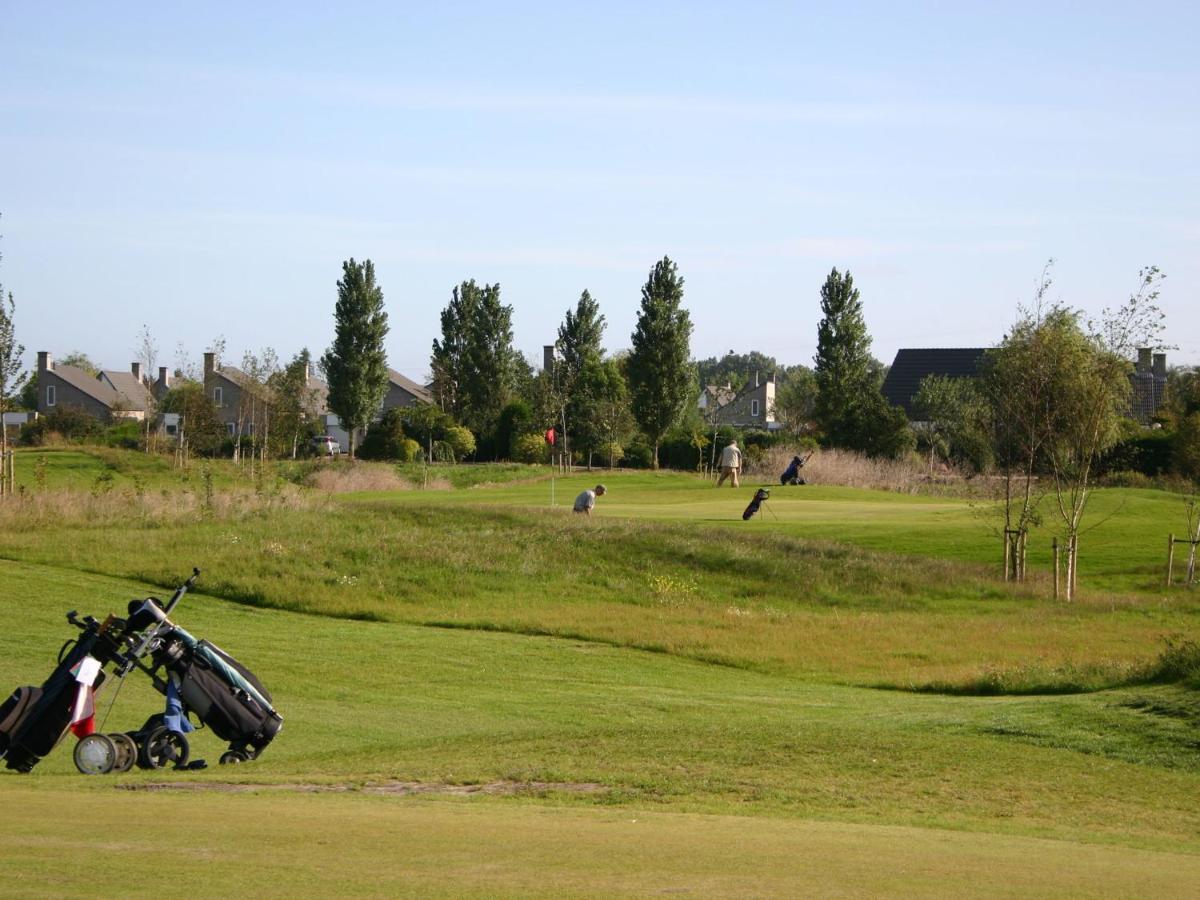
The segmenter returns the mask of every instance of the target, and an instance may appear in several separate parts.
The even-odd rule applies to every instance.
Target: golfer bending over
[[[596,486],[594,490],[586,490],[579,494],[574,502],[573,511],[576,513],[581,513],[590,516],[598,496],[602,496],[606,494],[606,487],[601,484]]]

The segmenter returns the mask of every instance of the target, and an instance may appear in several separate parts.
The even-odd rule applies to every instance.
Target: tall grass
[[[913,456],[896,459],[870,457],[854,451],[829,448],[816,450],[801,471],[801,476],[811,483],[864,489],[883,490],[907,494],[932,493],[976,496],[989,494],[993,491],[985,479],[969,479],[962,473],[947,469],[930,474],[926,461]],[[809,452],[798,448],[774,447],[769,450],[755,468],[756,472],[777,478],[788,466],[795,455],[805,457]]]

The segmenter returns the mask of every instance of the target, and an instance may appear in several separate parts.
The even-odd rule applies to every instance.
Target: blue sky
[[[608,320],[607,348],[628,347],[645,274],[666,253],[679,264],[695,329],[692,348],[696,357],[759,349],[789,364],[812,362],[822,280],[834,265],[855,274],[877,356],[888,362],[901,346],[975,346],[998,341],[1050,256],[1056,258],[1054,296],[1093,312],[1126,298],[1145,264],[1162,267],[1171,361],[1200,365],[1200,57],[1193,46],[1200,22],[1196,4],[651,4],[312,4],[4,4],[0,99],[0,280],[16,297],[18,337],[28,350],[83,351],[108,368],[126,368],[145,324],[170,365],[182,341],[194,359],[220,334],[230,360],[269,345],[285,358],[306,345],[318,353],[330,344],[336,281],[344,258],[373,258],[389,306],[391,363],[412,377],[424,378],[440,312],[459,281],[499,282],[514,311],[515,344],[535,361],[582,290],[592,291]]]

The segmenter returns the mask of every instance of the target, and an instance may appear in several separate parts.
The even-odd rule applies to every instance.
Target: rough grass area
[[[75,773],[64,745],[28,777],[0,771],[0,802],[21,814],[6,817],[5,878],[14,896],[60,896],[122,889],[123,867],[63,865],[64,852],[95,859],[116,853],[166,855],[198,873],[189,892],[203,896],[312,894],[549,895],[676,890],[712,895],[912,892],[933,895],[1043,894],[1052,887],[1071,895],[1188,895],[1200,870],[1200,768],[1193,694],[1164,686],[1078,697],[1005,698],[931,697],[812,683],[575,640],[349,621],[240,607],[195,593],[176,612],[179,622],[238,656],[265,680],[287,721],[261,760],[238,767],[86,778]],[[0,578],[23,589],[0,597],[0,615],[8,625],[0,651],[0,682],[11,685],[44,678],[64,635],[66,607],[102,614],[147,591],[147,586],[36,566],[3,562]],[[97,698],[108,731],[133,727],[161,702],[140,676],[130,679],[109,711],[111,684]],[[212,761],[222,747],[209,732],[193,734],[193,752]],[[188,791],[118,790],[184,781]],[[397,782],[422,787],[412,792],[377,790]],[[66,833],[63,822],[101,823]]]

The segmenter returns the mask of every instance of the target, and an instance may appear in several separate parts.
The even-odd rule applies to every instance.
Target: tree
[[[6,305],[3,287],[0,285],[0,467],[4,465],[8,449],[7,428],[3,421],[3,413],[7,411],[15,394],[19,394],[26,376],[22,371],[21,357],[25,347],[16,341],[14,321],[15,313],[15,303],[9,291]],[[0,495],[5,494],[5,488],[8,484],[6,469],[0,468]]]
[[[568,309],[559,328],[555,347],[558,357],[548,372],[544,372],[540,405],[548,407],[547,421],[556,420],[561,427],[563,452],[568,453],[575,449],[586,451],[589,458],[596,448],[596,434],[592,424],[598,399],[597,392],[599,388],[598,370],[601,365],[604,351],[601,343],[606,325],[597,303],[585,289],[574,310]]]
[[[157,364],[158,347],[147,325],[143,324],[142,328],[136,337],[137,344],[134,351],[135,357],[142,365],[143,375],[143,386],[154,384],[154,377]],[[155,419],[157,400],[152,389],[148,388],[146,392],[146,402],[147,406],[143,418],[145,450],[148,454],[151,450],[151,442],[152,424]]]
[[[93,362],[86,354],[78,350],[73,350],[58,361],[59,365],[69,366],[81,369],[93,378],[98,375],[100,370],[98,365]]]
[[[676,264],[665,256],[651,270],[642,291],[642,302],[632,340],[632,350],[628,359],[628,369],[632,412],[639,426],[654,446],[653,467],[659,467],[658,450],[662,437],[679,418],[693,392],[695,372],[690,362],[690,338],[693,327],[688,313],[682,306],[684,280],[678,275]]]
[[[271,446],[270,451],[277,456],[289,455],[294,459],[298,454],[299,448],[310,436],[315,435],[317,396],[316,390],[309,386],[309,374],[312,364],[310,351],[305,347],[285,366],[270,375],[267,386],[272,402]]]
[[[821,308],[823,315],[818,327],[817,353],[814,359],[818,392],[813,415],[831,443],[851,446],[854,442],[851,434],[855,408],[870,385],[871,356],[869,352],[871,341],[866,329],[859,292],[854,286],[850,273],[841,274],[834,267],[821,288]]]
[[[812,370],[802,366],[798,366],[789,371],[786,382],[777,389],[775,404],[776,417],[787,431],[798,438],[811,433],[815,426],[814,419],[818,394],[817,380]]]
[[[453,288],[450,302],[441,314],[442,338],[434,340],[432,352],[433,393],[440,407],[477,434],[486,435],[489,443],[494,444],[493,435],[501,410],[514,397],[519,358],[512,346],[512,307],[500,303],[500,284],[478,286],[473,279]],[[493,448],[494,454],[503,453],[503,448]]]
[[[915,421],[914,428],[920,441],[929,452],[929,468],[931,475],[939,454],[947,460],[970,464],[977,472],[987,467],[991,458],[990,447],[985,427],[986,408],[975,378],[951,378],[934,374],[923,379],[913,400]]]
[[[1011,477],[1006,477],[1006,528],[1023,531],[1033,519],[1036,499],[1031,486],[1036,472],[1048,472],[1056,510],[1067,537],[1066,599],[1073,600],[1077,587],[1079,539],[1098,459],[1119,439],[1121,422],[1129,408],[1131,363],[1125,354],[1147,336],[1143,322],[1157,322],[1157,314],[1147,316],[1146,306],[1155,306],[1156,291],[1141,291],[1116,310],[1105,310],[1100,322],[1082,326],[1080,312],[1057,303],[1045,304],[1049,284],[1049,263],[1043,274],[1032,309],[1020,308],[1020,319],[985,363],[984,386],[992,411],[997,457],[1009,476],[1017,468],[1022,487],[1018,506],[1011,492]]]
[[[216,455],[227,436],[226,428],[217,417],[212,401],[205,393],[203,384],[197,381],[182,380],[174,385],[158,403],[159,413],[174,413],[180,415],[180,441],[186,440],[189,451],[208,456]]]
[[[360,264],[352,258],[343,263],[343,278],[337,282],[338,297],[335,309],[335,335],[333,343],[323,356],[321,363],[329,386],[328,403],[330,410],[336,414],[349,435],[349,455],[354,457],[356,435],[371,421],[380,408],[387,389],[388,375],[384,340],[388,332],[387,314],[384,309],[383,292],[376,283],[373,263],[369,259]]]

